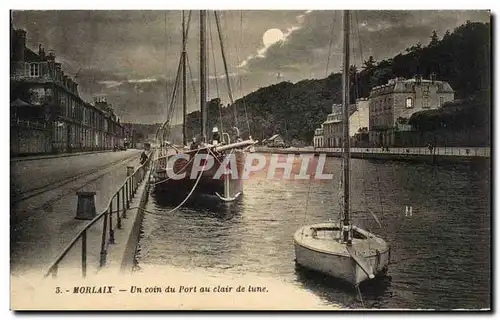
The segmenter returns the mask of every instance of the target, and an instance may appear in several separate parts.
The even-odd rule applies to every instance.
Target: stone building
[[[322,147],[331,148],[342,147],[343,129],[343,125],[342,121],[343,117],[342,112],[342,104],[335,104],[332,108],[333,112],[327,116],[326,120],[322,125],[322,138],[323,142]],[[363,98],[357,99],[356,103],[349,106],[349,136],[352,138],[362,131],[368,130],[369,122],[369,103],[367,99]]]
[[[387,84],[372,88],[369,99],[369,139],[371,146],[375,147],[384,146],[393,146],[397,144],[398,136],[398,132],[411,130],[411,127],[407,124],[409,119],[412,114],[423,110],[435,109],[439,108],[446,102],[454,100],[454,92],[450,85],[444,81],[437,81],[433,74],[430,79],[423,79],[418,76],[412,79],[397,78],[389,80]]]
[[[323,147],[324,143],[323,129],[323,125],[319,128],[315,129],[315,133],[313,139],[313,145],[315,148],[319,148]]]
[[[85,102],[80,96],[78,90],[78,84],[65,74],[60,63],[56,61],[55,51],[50,50],[46,53],[44,48],[40,45],[37,53],[26,46],[26,31],[18,29],[14,29],[11,22],[11,69],[10,73],[11,95],[11,154],[18,154],[64,152],[111,149],[115,144],[123,145],[123,129],[107,102],[101,102],[99,106]]]

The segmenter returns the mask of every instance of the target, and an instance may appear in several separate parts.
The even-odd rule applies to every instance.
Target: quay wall
[[[366,159],[392,161],[402,161],[437,164],[454,163],[490,162],[490,148],[437,148],[431,152],[426,148],[390,148],[389,151],[384,151],[380,148],[351,148],[351,158],[358,159]],[[340,148],[287,148],[289,149],[257,147],[254,152],[266,153],[287,154],[293,154],[297,155],[304,154],[313,154],[317,156],[321,154],[325,154],[329,157],[342,157],[342,153]]]

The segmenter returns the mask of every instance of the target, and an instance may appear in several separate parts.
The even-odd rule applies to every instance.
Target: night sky
[[[106,95],[122,121],[129,122],[158,123],[166,119],[166,97],[169,101],[179,61],[181,46],[181,11],[117,11],[14,11],[13,16],[14,27],[27,30],[27,46],[37,50],[39,42],[46,50],[55,49],[56,59],[63,64],[64,71],[77,80],[82,97],[89,101],[93,95]],[[261,87],[284,81],[294,82],[308,78],[324,78],[328,73],[340,71],[341,61],[342,15],[340,11],[220,11],[219,15],[234,99]],[[377,61],[393,57],[419,41],[426,46],[434,29],[441,38],[447,29],[451,31],[468,20],[484,22],[490,21],[489,11],[354,11],[351,22],[352,63],[358,66],[372,54]],[[208,60],[210,80],[208,98],[220,97],[225,104],[229,102],[227,87],[213,12],[208,12]],[[188,75],[189,110],[198,109],[199,29],[199,11],[192,11],[188,42],[188,58],[191,71]],[[264,33],[271,28],[281,29],[284,39],[268,47],[264,46],[262,38]],[[181,107],[175,116],[179,120]]]

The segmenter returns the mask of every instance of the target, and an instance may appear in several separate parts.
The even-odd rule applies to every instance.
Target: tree
[[[433,32],[430,38],[431,39],[429,45],[429,47],[434,47],[438,45],[439,41],[439,39],[437,35],[436,31],[433,31]]]
[[[371,56],[367,59],[369,60],[364,61],[363,65],[363,69],[369,71],[376,67],[376,62],[373,56]]]

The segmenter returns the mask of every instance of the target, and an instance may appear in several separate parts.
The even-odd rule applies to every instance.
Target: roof
[[[10,106],[13,107],[27,106],[31,106],[30,104],[18,98],[14,101],[10,103]]]

